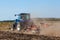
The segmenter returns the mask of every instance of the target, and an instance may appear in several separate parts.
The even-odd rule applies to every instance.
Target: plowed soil
[[[60,40],[60,37],[47,36],[41,35],[28,34],[17,33],[6,31],[0,31],[0,40]]]

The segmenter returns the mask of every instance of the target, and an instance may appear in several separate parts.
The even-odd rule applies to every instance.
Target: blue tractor
[[[21,13],[19,14],[14,15],[19,17],[17,18],[19,19],[16,19],[13,25],[13,29],[15,30],[15,29],[19,30],[26,29],[29,25],[30,27],[30,25],[32,21],[30,19],[30,14],[28,13]]]

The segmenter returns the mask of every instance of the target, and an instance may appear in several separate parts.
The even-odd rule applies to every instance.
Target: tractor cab
[[[30,14],[28,13],[22,13],[14,15],[19,17],[14,21],[13,27],[14,31],[15,29],[20,30],[24,29],[24,27],[25,29],[28,24],[29,26],[30,18]]]

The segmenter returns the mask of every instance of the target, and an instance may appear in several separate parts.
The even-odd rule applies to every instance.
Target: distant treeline
[[[0,21],[1,22],[14,22],[16,20],[3,20],[5,21]]]
[[[60,21],[60,18],[34,18],[33,19],[41,20],[44,21],[42,20],[51,21]],[[16,20],[3,20],[5,21],[0,21],[1,22],[14,22]]]
[[[49,19],[45,19],[48,21],[60,21],[60,18],[47,18]]]
[[[60,21],[60,18],[32,18],[35,19],[43,21],[45,20],[46,21]]]

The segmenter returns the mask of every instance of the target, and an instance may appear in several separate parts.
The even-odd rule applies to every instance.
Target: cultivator
[[[39,27],[36,26],[30,18],[30,14],[28,13],[20,13],[22,14],[17,14],[14,16],[18,16],[18,19],[16,19],[13,25],[12,29],[15,30],[17,29],[19,31],[30,32],[34,33],[38,32],[39,34],[40,30]]]

